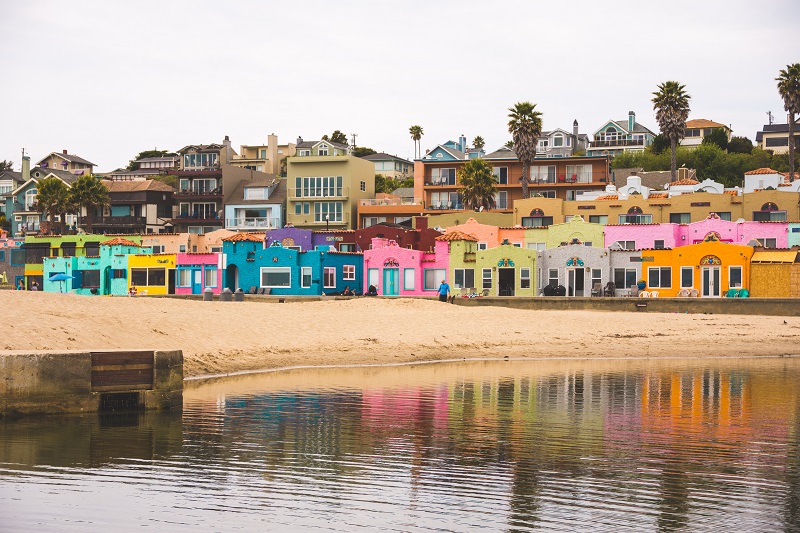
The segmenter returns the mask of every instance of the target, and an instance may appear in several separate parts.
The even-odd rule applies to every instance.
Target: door
[[[716,266],[711,267],[702,267],[702,297],[720,297],[720,267]]]
[[[568,296],[585,296],[585,273],[583,268],[567,268]]]
[[[176,276],[176,269],[168,269],[167,274],[167,294],[175,294]]]
[[[192,294],[202,294],[202,271],[198,269],[196,270],[192,270]]]
[[[399,295],[399,269],[384,269],[383,292],[384,296],[395,296]]]
[[[499,296],[514,296],[515,292],[515,268],[500,268],[498,271],[498,286]]]

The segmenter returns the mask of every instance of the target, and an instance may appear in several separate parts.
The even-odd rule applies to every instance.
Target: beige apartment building
[[[67,150],[62,150],[62,152],[52,152],[47,156],[36,163],[36,166],[50,169],[66,171],[76,175],[87,175],[92,174],[95,165],[87,160],[73,154],[69,154]]]
[[[278,138],[274,133],[267,136],[267,144],[261,145],[240,145],[239,155],[230,161],[231,165],[275,175],[277,176],[281,175],[282,161],[288,157],[296,156],[296,144],[290,143],[282,145],[278,143]]]

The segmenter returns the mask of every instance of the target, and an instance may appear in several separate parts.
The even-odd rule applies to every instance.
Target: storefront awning
[[[751,260],[752,263],[796,263],[798,251],[759,251],[755,252]]]

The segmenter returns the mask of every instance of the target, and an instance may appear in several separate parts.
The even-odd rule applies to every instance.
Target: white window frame
[[[680,289],[690,289],[694,287],[694,273],[695,269],[690,266],[681,266],[680,283]],[[684,284],[684,272],[689,272],[691,279],[691,284],[687,285]]]
[[[407,291],[411,291],[415,290],[415,282],[416,270],[413,268],[405,268],[403,271],[403,290]]]
[[[212,267],[206,266],[204,269],[204,286],[209,287],[216,288],[218,285],[218,270],[216,267]]]
[[[443,278],[446,282],[446,269],[441,269],[433,268],[431,269],[423,269],[423,274],[424,290],[429,291],[437,291]],[[428,279],[428,275],[429,271],[433,273],[433,278],[431,287],[429,286]]]
[[[648,267],[648,275],[647,284],[649,288],[663,288],[672,289],[672,266],[662,266],[660,267]],[[668,271],[668,285],[664,285],[664,271]],[[658,272],[658,281],[654,283],[654,271]]]
[[[374,268],[370,268],[368,271],[368,284],[373,286],[378,287],[379,283],[379,269]]]
[[[478,242],[477,245],[477,249],[478,251],[485,250],[488,248],[488,243],[486,242]]]
[[[323,272],[323,288],[336,288],[336,267],[324,267]],[[332,280],[332,284],[329,278],[329,276]]]
[[[310,288],[312,283],[313,275],[313,271],[312,267],[301,267],[301,288]],[[307,279],[307,284],[305,283]]]
[[[520,277],[519,279],[520,289],[530,289],[531,285],[531,280],[530,278],[531,274],[531,270],[528,266],[520,269]]]
[[[261,267],[259,274],[260,287],[265,288],[287,288],[292,286],[291,273],[291,267]],[[271,272],[277,273],[282,272],[288,272],[289,276],[289,280],[288,284],[284,285],[264,285],[264,273],[269,273]]]
[[[342,265],[343,280],[350,281],[356,279],[356,270],[355,265]]]
[[[482,271],[481,281],[481,285],[483,290],[487,290],[487,289],[491,290],[493,281],[492,268],[483,268]]]
[[[740,265],[732,265],[728,267],[728,284],[729,288],[741,288],[743,283],[743,267]],[[731,285],[732,274],[731,276],[731,272],[735,270],[739,270],[739,276],[740,282],[738,286]]]

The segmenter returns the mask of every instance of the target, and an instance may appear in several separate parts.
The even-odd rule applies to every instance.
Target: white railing
[[[280,219],[271,217],[242,217],[240,218],[231,218],[225,220],[225,228],[232,230],[244,230],[267,229],[274,229],[282,227]]]
[[[415,198],[389,198],[387,199],[361,199],[358,205],[365,206],[377,206],[400,205],[422,205],[424,200]]]

